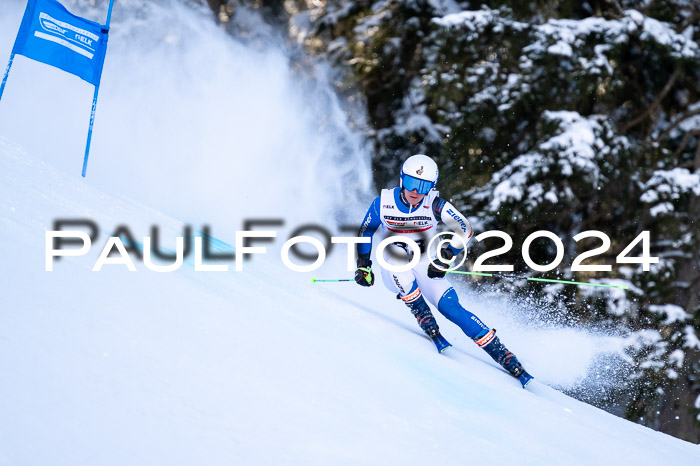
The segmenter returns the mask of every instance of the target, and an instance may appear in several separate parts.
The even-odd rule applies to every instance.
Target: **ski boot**
[[[452,346],[440,333],[437,323],[428,305],[423,296],[419,293],[418,297],[409,302],[406,298],[401,298],[409,308],[423,330],[436,346],[437,350],[441,353]]]
[[[508,350],[500,341],[496,334],[496,329],[484,330],[472,339],[480,347],[509,373],[520,381],[524,388],[534,378],[527,373],[515,355]]]

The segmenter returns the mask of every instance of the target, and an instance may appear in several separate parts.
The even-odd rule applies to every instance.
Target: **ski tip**
[[[311,282],[314,283],[316,282],[316,279],[312,278],[311,277]]]

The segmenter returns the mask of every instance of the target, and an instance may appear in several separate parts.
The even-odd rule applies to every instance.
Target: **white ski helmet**
[[[426,194],[431,190],[435,188],[438,180],[439,172],[437,164],[429,157],[425,155],[419,154],[410,157],[403,163],[400,176],[400,186],[410,191],[416,190],[420,194]]]

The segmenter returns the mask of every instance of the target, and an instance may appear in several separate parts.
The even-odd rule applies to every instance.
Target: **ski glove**
[[[355,280],[359,285],[367,287],[374,285],[374,275],[371,269],[371,263],[372,265],[371,259],[359,257],[357,263],[357,269],[355,273]]]
[[[448,246],[442,249],[441,253],[437,258],[430,262],[427,274],[429,278],[443,278],[446,274],[446,269],[450,267],[454,254],[452,250]],[[436,266],[438,266],[445,270],[441,270]],[[442,259],[440,257],[441,254]]]

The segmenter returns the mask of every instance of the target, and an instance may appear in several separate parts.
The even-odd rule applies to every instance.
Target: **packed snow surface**
[[[537,379],[525,390],[442,316],[436,318],[454,347],[441,356],[423,335],[409,311],[380,285],[364,290],[351,283],[312,284],[310,278],[347,278],[345,251],[338,247],[317,272],[295,273],[283,266],[278,253],[290,230],[305,222],[321,222],[335,234],[340,223],[358,221],[372,197],[368,156],[361,140],[348,127],[321,73],[314,84],[303,83],[279,49],[248,49],[217,29],[210,17],[173,1],[150,3],[143,20],[124,23],[119,37],[119,9],[115,14],[87,179],[79,177],[91,92],[78,80],[19,57],[0,105],[0,282],[2,289],[0,316],[0,465],[231,465],[420,464],[486,462],[493,465],[698,464],[699,447],[619,418],[561,394],[556,388],[584,385],[592,363],[602,352],[619,350],[619,339],[580,330],[523,324],[507,300],[471,294],[466,286],[458,286],[465,305],[494,328]],[[244,219],[254,215],[287,215],[275,241],[236,272],[231,260],[228,272],[198,272],[189,258],[176,272],[155,273],[134,257],[136,272],[114,263],[92,272],[107,237],[122,224],[141,242],[157,224],[164,249],[171,249],[187,223],[197,230],[207,222],[218,239],[231,245]],[[92,219],[100,229],[88,255],[56,259],[52,272],[46,272],[46,235],[57,219]],[[0,4],[0,56],[9,54],[24,2],[12,1]],[[169,40],[142,41],[146,32]],[[365,199],[352,189],[361,186]]]
[[[481,451],[494,464],[695,464],[700,458],[699,447],[617,417],[566,396],[544,384],[571,383],[597,351],[593,338],[570,330],[526,330],[508,323],[507,310],[496,310],[469,296],[465,303],[499,332],[537,378],[525,391],[454,326],[438,316],[444,335],[456,346],[441,356],[423,335],[409,312],[380,285],[364,290],[351,283],[311,284],[309,274],[292,272],[282,266],[274,247],[248,261],[240,272],[198,272],[188,262],[172,273],[154,273],[137,261],[137,272],[128,272],[124,265],[105,265],[99,273],[91,271],[107,238],[104,230],[87,256],[62,258],[50,273],[45,271],[45,234],[55,218],[92,218],[105,230],[126,222],[136,234],[148,235],[147,226],[156,221],[165,237],[181,234],[181,223],[143,205],[94,186],[74,174],[64,173],[2,139],[0,143],[0,206],[3,307],[0,317],[0,368],[4,381],[0,389],[0,465],[140,464],[420,464],[464,461]],[[314,277],[344,277],[344,254],[337,260],[329,259]]]

